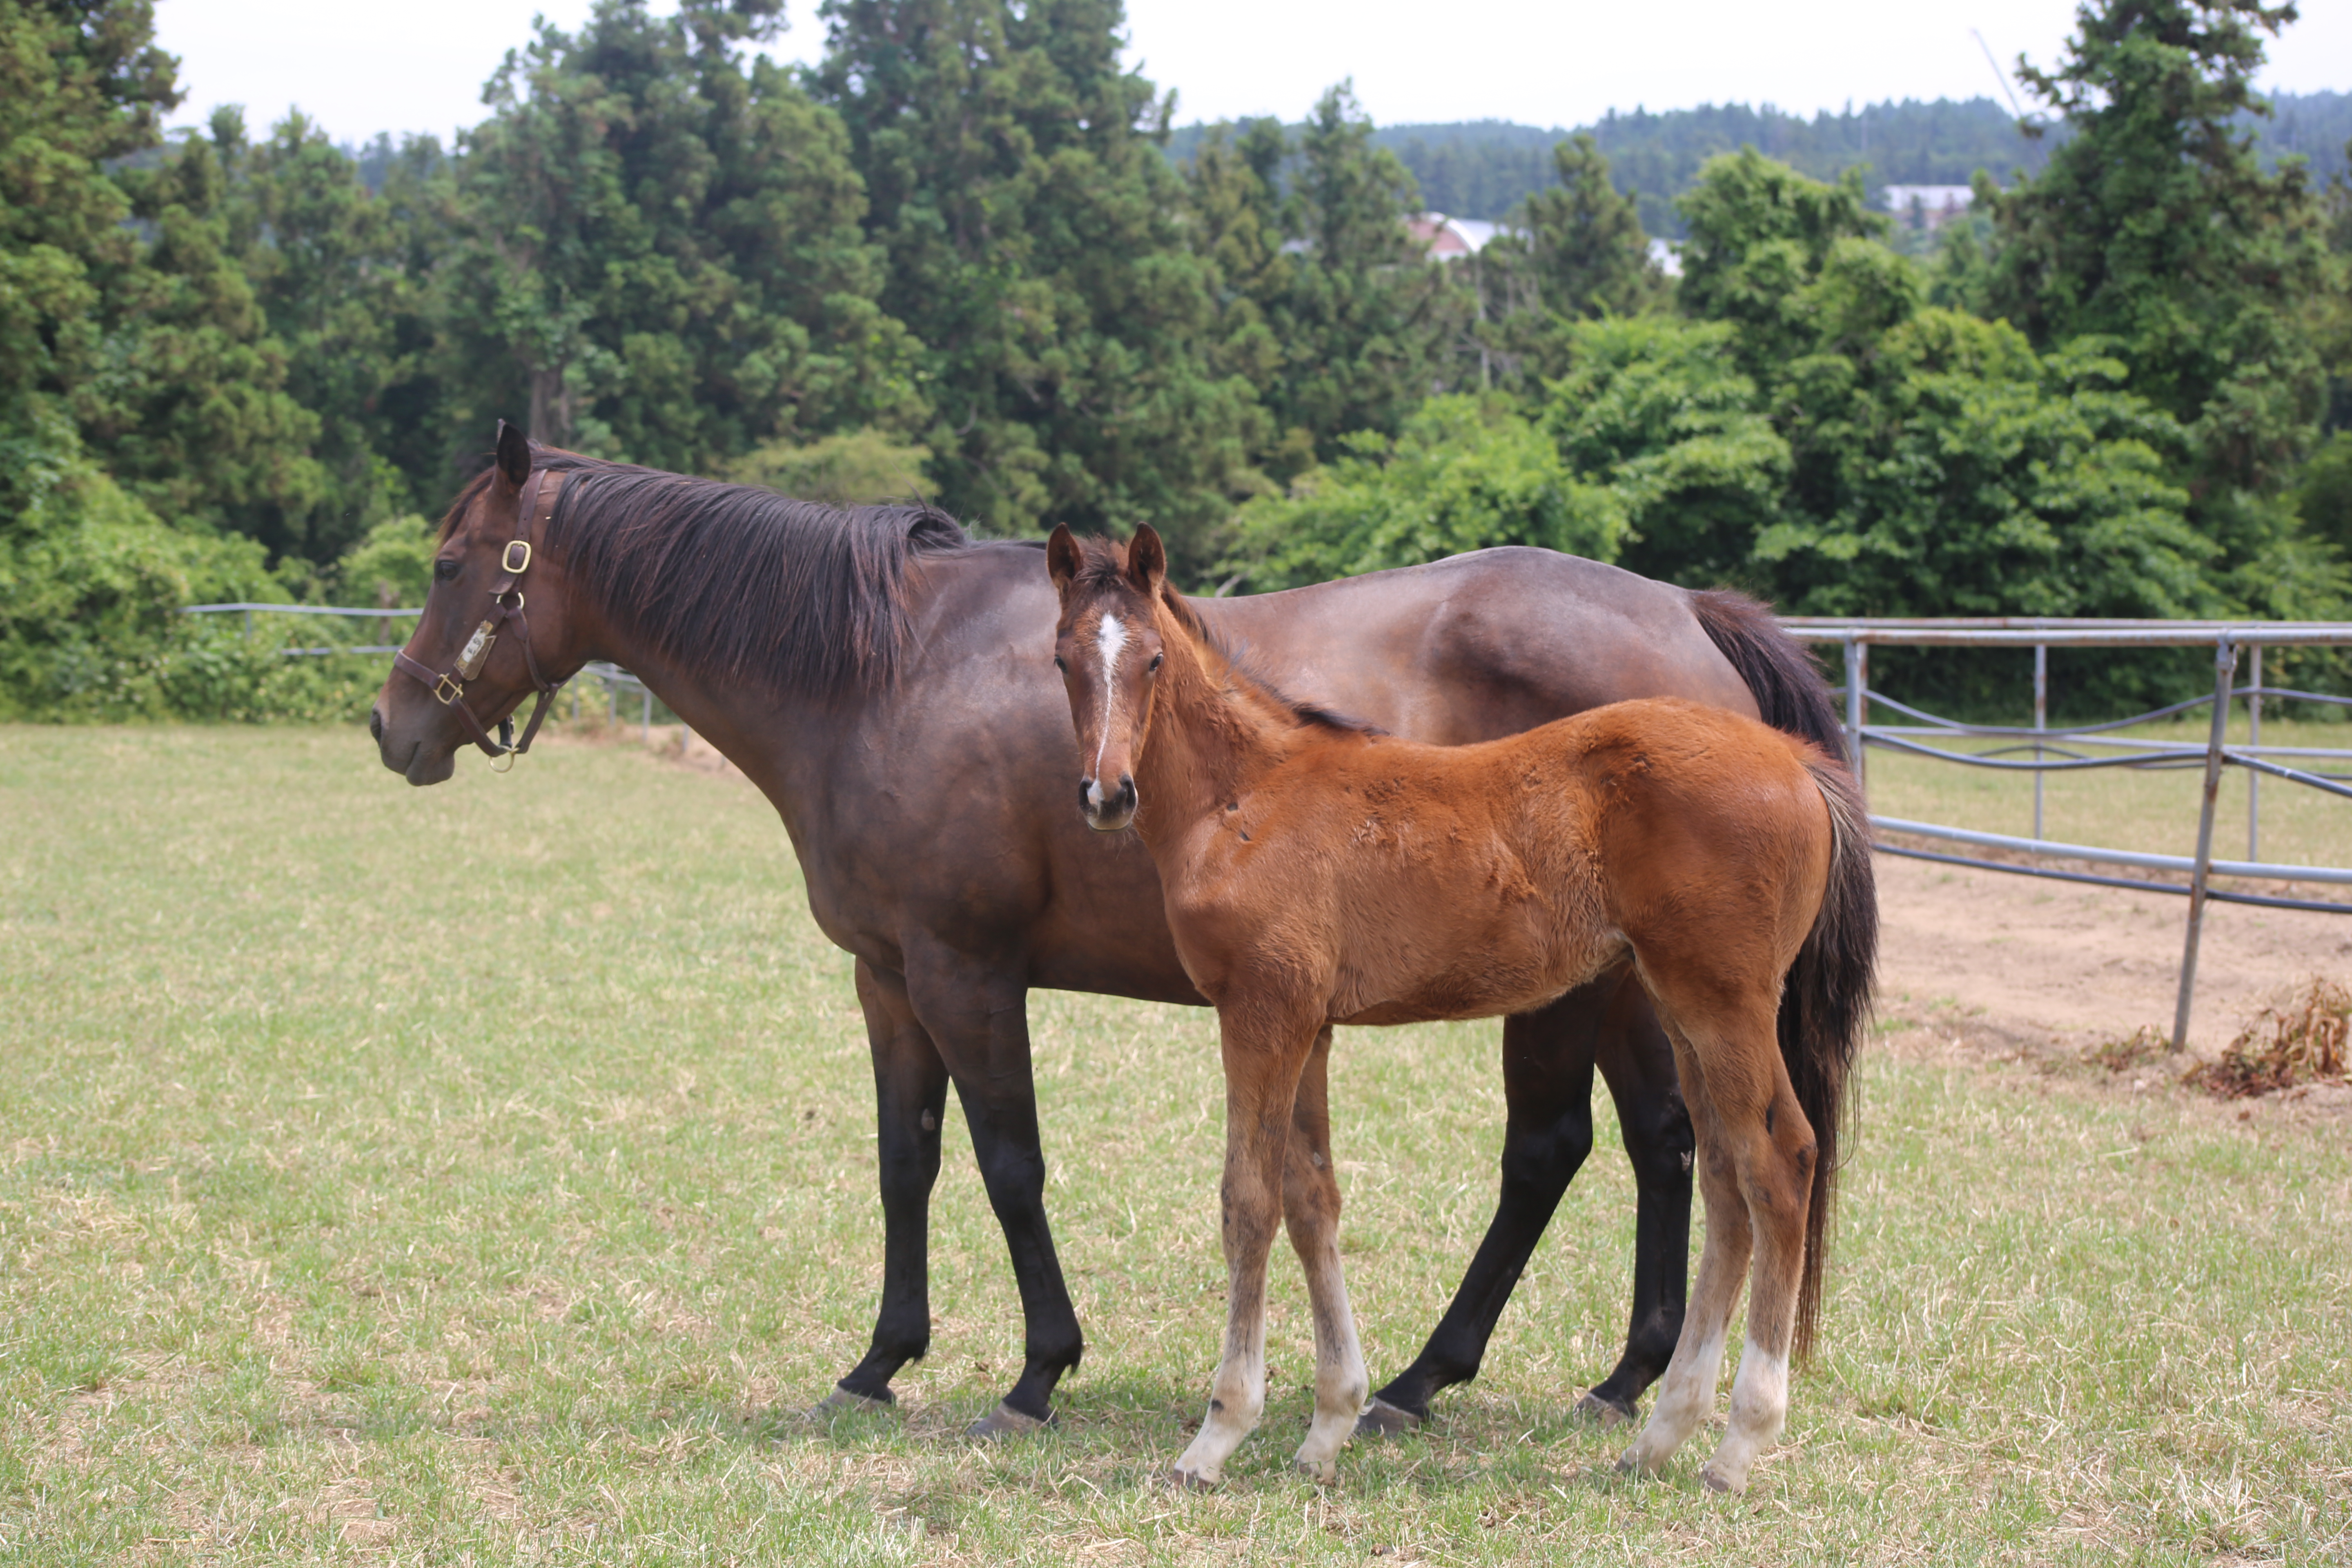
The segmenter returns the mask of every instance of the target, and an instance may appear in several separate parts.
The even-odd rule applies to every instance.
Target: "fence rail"
[[[2352,764],[2352,750],[2261,745],[2262,703],[2267,698],[2352,708],[2352,699],[2264,685],[2261,668],[2263,650],[2273,647],[2352,647],[2352,623],[2284,622],[1861,618],[1843,621],[1784,620],[1784,629],[1801,641],[1843,647],[1848,755],[1856,773],[1866,778],[1866,750],[1874,747],[1970,767],[2032,773],[2034,834],[2027,839],[1875,816],[1873,825],[1883,831],[2027,856],[2189,874],[2187,884],[2116,877],[1882,844],[1884,853],[2052,879],[2187,895],[2189,904],[2171,1039],[2176,1050],[2186,1045],[2205,908],[2218,901],[2352,914],[2352,902],[2287,898],[2211,887],[2215,874],[2242,879],[2352,885],[2352,868],[2279,865],[2260,860],[2260,781],[2266,776],[2338,797],[2352,797],[2352,775],[2288,766],[2270,759],[2284,757]],[[2165,769],[2202,767],[2201,803],[2194,857],[2159,856],[2048,841],[2043,835],[2045,774],[2109,768]],[[2034,656],[2032,727],[1967,724],[1894,700],[1868,687],[1868,657],[1871,647],[2031,647]],[[2214,650],[2214,691],[2126,719],[2053,729],[2048,724],[2048,656],[2050,648],[2209,647]],[[2218,860],[2212,852],[2220,780],[2225,767],[2242,768],[2249,778],[2248,852],[2245,861]],[[2201,708],[2211,710],[2208,738],[2202,747],[2113,734]],[[2250,741],[2242,747],[2226,743],[2231,705],[2247,702]],[[1927,742],[1973,738],[2011,740],[2020,743],[1972,753]],[[1880,726],[1867,722],[1874,703],[1919,722]],[[2250,658],[2248,685],[2234,683],[2241,651]],[[2107,747],[2132,748],[2104,756],[2082,753]],[[2029,751],[2031,759],[1999,754]]]

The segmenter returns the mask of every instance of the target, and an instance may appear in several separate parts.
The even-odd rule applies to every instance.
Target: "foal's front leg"
[[[1318,1033],[1296,1092],[1284,1190],[1285,1224],[1305,1270],[1314,1323],[1317,1357],[1315,1415],[1294,1461],[1299,1470],[1322,1484],[1337,1480],[1336,1456],[1355,1428],[1369,1396],[1369,1380],[1345,1285],[1338,1237],[1341,1201],[1330,1154],[1327,1069],[1332,1033],[1328,1024]]]
[[[1223,1248],[1228,1267],[1228,1321],[1223,1347],[1203,1425],[1173,1468],[1172,1479],[1185,1486],[1206,1488],[1221,1484],[1223,1464],[1259,1421],[1265,1400],[1265,1334],[1266,1273],[1272,1242],[1282,1219],[1283,1189],[1293,1112],[1301,1075],[1322,1026],[1319,1017],[1306,1023],[1270,1024],[1260,1012],[1244,1024],[1230,1003],[1220,1010],[1223,1058],[1227,1087],[1227,1149],[1222,1192]]]

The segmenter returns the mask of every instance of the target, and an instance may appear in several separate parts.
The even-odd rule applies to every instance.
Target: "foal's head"
[[[1057,528],[1048,544],[1048,567],[1060,596],[1055,661],[1064,679],[1084,763],[1079,788],[1082,810],[1090,826],[1108,833],[1129,826],[1139,805],[1134,773],[1150,726],[1156,680],[1165,658],[1157,616],[1166,579],[1166,559],[1160,535],[1145,524],[1124,550],[1107,542],[1083,548],[1066,527]]]

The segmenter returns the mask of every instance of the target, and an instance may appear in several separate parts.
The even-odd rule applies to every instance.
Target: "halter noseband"
[[[527,752],[558,689],[542,677],[532,648],[524,596],[515,586],[531,563],[533,549],[530,538],[545,470],[534,468],[527,481],[518,506],[515,535],[502,552],[499,576],[490,587],[491,611],[469,637],[451,671],[438,674],[404,650],[394,653],[394,668],[425,686],[437,700],[455,710],[498,772],[510,770],[514,756]],[[511,717],[500,720],[496,742],[465,701],[462,682],[478,677],[501,628],[509,620],[518,626],[525,662],[538,699],[519,742],[514,740]],[[551,516],[566,476],[558,474],[548,490],[548,510]]]

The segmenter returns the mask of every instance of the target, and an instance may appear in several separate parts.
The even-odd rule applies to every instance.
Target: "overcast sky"
[[[1658,110],[1723,101],[1768,102],[1802,112],[1892,98],[1968,98],[1999,92],[2000,84],[1970,30],[1979,31],[2006,68],[2021,50],[2039,63],[2053,62],[2074,17],[2073,0],[1649,0],[1649,4],[1562,4],[1556,0],[1130,0],[1130,62],[1180,95],[1178,121],[1267,113],[1299,119],[1327,85],[1351,76],[1366,110],[1381,123],[1497,118],[1546,126],[1583,124],[1613,108]],[[173,123],[200,125],[215,104],[242,102],[256,132],[297,105],[346,141],[384,131],[449,132],[481,119],[480,88],[508,49],[528,40],[534,14],[569,29],[587,16],[591,0],[159,0],[159,42],[180,58],[187,99]],[[2286,91],[2352,89],[2352,0],[2305,0],[2303,20],[2272,44],[2263,85]],[[792,29],[769,48],[780,58],[814,59],[824,34],[812,2],[791,9]]]

